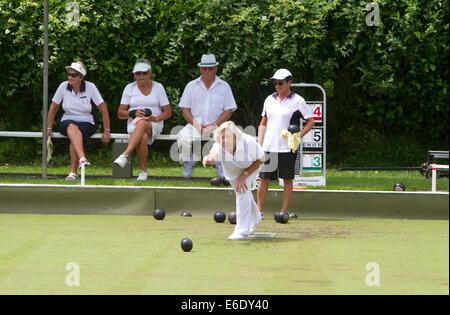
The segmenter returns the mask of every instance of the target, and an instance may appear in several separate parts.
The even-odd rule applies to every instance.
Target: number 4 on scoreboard
[[[313,114],[313,118],[315,122],[322,122],[322,105],[320,104],[316,104],[314,105]]]
[[[311,109],[313,114],[313,118],[315,122],[320,123],[322,122],[322,104],[320,103],[311,103],[307,104],[309,105]]]

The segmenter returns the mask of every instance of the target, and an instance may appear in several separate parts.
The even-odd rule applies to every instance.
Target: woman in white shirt
[[[96,119],[93,108],[97,107],[101,113],[103,122],[104,131],[101,138],[103,143],[108,143],[110,140],[110,121],[107,107],[96,86],[92,83],[83,79],[87,73],[86,67],[81,61],[77,61],[66,67],[68,80],[60,84],[52,100],[48,115],[47,124],[47,135],[51,138],[53,134],[53,127],[55,116],[62,104],[64,113],[59,124],[59,131],[70,139],[70,148],[71,164],[69,174],[65,180],[74,180],[78,177],[77,170],[79,166],[90,164],[86,158],[83,146],[83,141],[95,134],[97,127]]]
[[[254,137],[244,133],[230,120],[221,124],[214,134],[215,142],[209,154],[203,158],[203,164],[204,168],[208,164],[213,164],[217,161],[221,161],[223,166],[224,176],[229,181],[236,193],[236,226],[234,232],[229,236],[228,240],[248,240],[250,234],[254,233],[258,224],[261,220],[261,215],[250,188],[264,162],[264,152]]]
[[[150,79],[152,75],[150,62],[145,59],[137,59],[133,70],[135,82],[129,84],[125,87],[117,114],[119,119],[128,119],[127,124],[127,131],[130,135],[127,148],[114,162],[123,168],[127,164],[129,155],[136,149],[136,153],[139,161],[140,171],[138,178],[139,181],[148,179],[146,163],[148,158],[148,145],[151,145],[156,137],[162,132],[165,120],[171,117],[172,111],[163,85]]]
[[[314,120],[311,110],[307,105],[304,99],[290,89],[292,82],[292,74],[286,69],[278,69],[271,79],[273,82],[276,92],[265,99],[258,135],[258,143],[260,144],[267,156],[265,163],[259,175],[260,179],[257,195],[259,209],[262,213],[270,181],[282,178],[284,183],[283,194],[283,202],[281,208],[281,212],[288,212],[288,209],[292,195],[293,187],[293,181],[295,177],[295,161],[298,153],[291,152],[287,139],[281,136],[282,131],[287,129],[291,125],[300,125],[300,119],[307,121],[300,133],[300,139],[311,130],[314,125]]]

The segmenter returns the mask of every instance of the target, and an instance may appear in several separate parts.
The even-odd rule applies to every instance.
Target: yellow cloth
[[[48,137],[47,140],[47,163],[49,162],[52,157],[53,149],[53,145],[52,141],[50,137]]]
[[[295,133],[293,134],[287,130],[283,130],[281,133],[281,137],[283,137],[287,138],[289,148],[290,148],[293,153],[295,153],[297,150],[299,146],[301,141],[300,132]]]

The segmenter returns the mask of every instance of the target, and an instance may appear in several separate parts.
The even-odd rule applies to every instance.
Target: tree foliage
[[[449,120],[448,83],[449,32],[448,1],[398,0],[379,0],[380,26],[366,25],[367,1],[318,0],[151,0],[79,1],[79,24],[73,25],[67,22],[72,12],[67,1],[50,0],[49,34],[49,93],[50,99],[60,82],[66,80],[64,67],[74,60],[82,60],[88,67],[88,78],[98,86],[110,110],[113,131],[125,132],[125,123],[115,116],[124,86],[133,80],[131,71],[136,58],[148,58],[152,63],[154,79],[165,85],[175,116],[166,123],[165,132],[183,121],[177,103],[186,84],[199,75],[197,63],[203,53],[214,53],[219,61],[219,75],[231,84],[239,108],[232,118],[244,126],[258,124],[264,98],[273,90],[268,79],[277,68],[286,67],[293,73],[295,82],[313,82],[322,85],[328,93],[328,151],[336,163],[359,163],[357,158],[349,158],[349,151],[356,155],[363,137],[381,150],[393,147],[392,142],[410,143],[418,151],[426,149],[448,149]],[[43,14],[43,1],[23,0],[0,0],[0,130],[40,130],[42,124]],[[380,146],[383,141],[391,145]]]

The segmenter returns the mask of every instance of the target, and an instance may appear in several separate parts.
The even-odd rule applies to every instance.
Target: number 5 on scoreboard
[[[322,139],[322,133],[320,129],[314,129],[313,132],[314,130],[313,136],[313,140],[316,142],[320,142]]]

